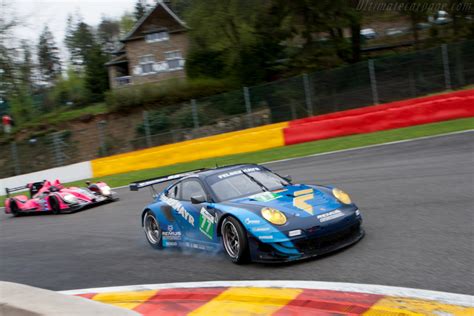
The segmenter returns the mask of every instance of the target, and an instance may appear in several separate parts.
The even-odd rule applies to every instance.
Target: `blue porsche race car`
[[[144,229],[146,238],[153,247],[159,249],[171,247],[188,247],[206,250],[222,249],[234,263],[242,263],[250,260],[257,262],[278,262],[295,260],[320,255],[346,247],[360,240],[365,234],[361,226],[362,220],[359,209],[351,200],[348,194],[337,188],[318,185],[293,184],[290,178],[279,176],[263,166],[252,164],[242,164],[208,169],[203,169],[130,183],[130,188],[133,192],[146,187],[152,188],[155,200],[144,209],[141,216],[141,223]],[[152,186],[169,181],[176,181],[159,193]]]

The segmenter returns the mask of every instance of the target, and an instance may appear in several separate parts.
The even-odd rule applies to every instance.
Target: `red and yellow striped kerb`
[[[128,309],[147,316],[154,315],[301,315],[390,315],[396,316],[409,315],[474,315],[474,309],[470,303],[465,306],[433,300],[375,294],[329,290],[262,287],[206,287],[204,288],[170,288],[164,289],[110,292],[75,294],[78,296]]]

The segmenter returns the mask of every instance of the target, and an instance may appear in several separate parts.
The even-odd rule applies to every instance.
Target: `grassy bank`
[[[260,163],[289,158],[300,157],[315,154],[372,145],[427,136],[438,135],[458,131],[474,129],[474,118],[469,118],[416,126],[367,134],[349,136],[311,142],[261,151],[202,160],[151,169],[142,170],[126,173],[108,176],[99,179],[106,182],[113,187],[126,185],[133,181],[155,177],[205,167],[213,167],[217,164],[221,166],[226,164],[247,163]],[[70,183],[70,185],[83,185],[84,181]],[[4,197],[0,197],[0,202],[2,206]]]

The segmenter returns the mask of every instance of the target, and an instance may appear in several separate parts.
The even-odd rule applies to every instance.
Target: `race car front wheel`
[[[13,200],[10,204],[10,206],[11,214],[16,217],[20,215],[18,206],[16,202],[14,201]]]
[[[60,204],[58,198],[55,196],[51,196],[49,199],[50,206],[53,213],[54,214],[59,214],[60,212]]]
[[[225,250],[227,254],[231,261],[238,264],[247,262],[249,258],[248,243],[247,237],[244,229],[238,220],[232,217],[226,217],[222,223],[221,229],[222,235],[222,242]]]
[[[145,232],[146,237],[151,246],[157,249],[161,249],[163,248],[162,239],[162,232],[158,222],[153,213],[149,212],[147,212],[144,218],[144,222],[143,225]]]

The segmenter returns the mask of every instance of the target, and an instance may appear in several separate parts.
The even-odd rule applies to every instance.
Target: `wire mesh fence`
[[[209,136],[260,126],[376,104],[421,96],[474,84],[474,41],[445,45],[435,48],[361,62],[343,67],[299,76],[198,99],[184,103],[141,112],[133,112],[126,116],[112,115],[76,122],[62,131],[29,137],[25,140],[0,144],[0,174],[2,178],[112,155]]]

